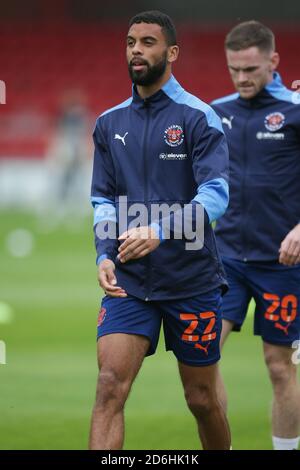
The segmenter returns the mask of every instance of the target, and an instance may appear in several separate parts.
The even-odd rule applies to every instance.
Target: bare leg
[[[98,355],[99,373],[97,387],[95,404],[93,409],[90,434],[89,447],[92,450],[105,450],[103,449],[115,450],[122,449],[124,440],[124,406],[127,399],[133,382],[141,366],[150,343],[149,339],[143,336],[122,334],[111,334],[99,338],[98,343]]]
[[[193,367],[179,363],[179,369],[185,393],[185,397],[189,408],[196,419],[198,427],[199,437],[205,450],[229,450],[231,441],[230,431],[226,416],[220,403],[217,396],[216,384],[217,368],[217,364],[203,367]]]
[[[289,439],[298,437],[300,432],[300,387],[297,378],[297,367],[293,363],[291,357],[294,351],[292,348],[282,346],[274,345],[264,342],[263,344],[265,360],[269,373],[270,378],[273,388],[272,424],[273,436]]]
[[[227,395],[224,382],[220,372],[219,367],[217,369],[217,378],[216,376],[217,390],[218,398],[222,406],[226,414],[227,412],[227,403],[228,405]],[[220,347],[222,351],[222,349],[224,344],[227,338],[232,330],[234,323],[230,321],[226,320],[222,320],[222,330],[220,342]]]

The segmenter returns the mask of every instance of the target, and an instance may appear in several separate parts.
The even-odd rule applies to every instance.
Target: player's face
[[[269,82],[272,80],[272,73],[277,68],[279,61],[278,53],[261,51],[256,47],[251,47],[243,50],[235,51],[227,49],[226,51],[227,63],[231,77],[236,89],[242,98],[246,99],[250,99],[257,95],[265,86]]]
[[[157,82],[165,73],[170,57],[172,62],[172,49],[178,46],[168,47],[165,37],[160,26],[156,24],[138,23],[140,24],[133,24],[129,30],[127,38],[127,47],[126,51],[129,73],[132,80],[135,84],[142,86],[150,86]]]

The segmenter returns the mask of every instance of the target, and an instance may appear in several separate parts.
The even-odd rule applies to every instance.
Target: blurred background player
[[[66,214],[80,216],[85,208],[82,203],[86,193],[86,172],[90,170],[89,159],[87,158],[88,152],[91,148],[89,136],[90,124],[90,117],[86,103],[86,99],[84,93],[80,90],[73,89],[64,93],[61,99],[60,110],[54,127],[54,131],[49,143],[49,147],[46,156],[48,174],[47,197],[48,205],[58,217],[64,217]]]
[[[204,449],[230,449],[230,433],[224,412],[216,394],[216,381],[221,319],[220,313],[222,294],[226,284],[216,248],[211,222],[225,212],[228,202],[227,169],[228,165],[228,151],[220,120],[210,107],[183,89],[172,74],[172,66],[178,56],[176,33],[172,20],[165,14],[155,11],[140,13],[130,20],[127,38],[127,57],[129,73],[134,84],[132,95],[128,100],[102,114],[97,120],[94,136],[95,150],[92,189],[92,201],[95,211],[94,223],[99,283],[107,294],[102,301],[98,326],[98,354],[99,374],[95,405],[93,411],[90,440],[90,449],[122,449],[124,439],[124,407],[132,385],[145,357],[155,353],[162,322],[164,326],[166,349],[172,351],[176,357],[187,403],[197,422],[200,438]],[[205,222],[192,218],[196,226],[204,223],[204,248],[200,247],[188,252],[182,232],[177,234],[173,214],[155,222],[147,217],[145,225],[121,231],[118,214],[127,215],[118,199],[126,194],[128,200],[128,212],[134,208],[134,203],[142,202],[148,209],[157,203],[167,205],[179,204],[178,215],[183,218],[183,202],[189,202],[194,211],[203,209]],[[99,226],[104,224],[117,225],[118,237],[102,238],[99,234]],[[166,236],[165,226],[166,218],[171,225],[172,239]]]
[[[292,363],[293,344],[300,336],[300,128],[300,106],[297,94],[290,91],[284,86],[278,73],[279,56],[275,49],[275,42],[273,32],[259,22],[249,21],[238,25],[226,36],[225,47],[228,68],[237,93],[215,100],[212,104],[222,120],[230,151],[230,203],[227,212],[217,223],[216,234],[218,243],[228,277],[230,289],[224,298],[223,311],[223,326],[221,344],[223,344],[231,331],[239,331],[245,319],[250,300],[254,298],[256,305],[254,327],[254,333],[262,337],[265,360],[273,388],[272,429],[274,449],[294,449],[298,447],[300,426],[300,390],[297,378],[296,365]],[[219,392],[221,400],[226,408],[226,394],[221,378],[219,378]]]

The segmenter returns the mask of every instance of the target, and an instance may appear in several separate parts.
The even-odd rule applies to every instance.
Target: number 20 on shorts
[[[297,297],[293,295],[287,295],[281,298],[276,294],[264,293],[262,297],[266,300],[271,301],[271,305],[267,309],[264,316],[268,320],[273,321],[277,321],[281,318],[284,322],[290,323],[296,319],[297,313]]]

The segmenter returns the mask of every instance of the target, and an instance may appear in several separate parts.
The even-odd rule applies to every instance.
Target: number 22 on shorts
[[[190,313],[180,313],[180,319],[186,321],[190,321],[190,325],[186,329],[182,335],[182,340],[187,341],[193,342],[202,341],[208,341],[216,339],[216,332],[212,332],[214,326],[216,321],[216,317],[215,313],[211,311],[206,311],[208,312],[203,312],[198,314],[198,315]],[[198,326],[199,322],[198,317],[202,320],[210,320],[204,331],[202,336],[193,334]]]

